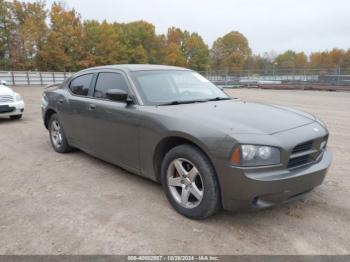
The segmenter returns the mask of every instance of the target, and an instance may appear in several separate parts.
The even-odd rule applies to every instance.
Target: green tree
[[[346,70],[345,72],[346,74],[350,74],[350,47],[346,52],[344,56],[344,61],[343,66]]]
[[[244,69],[245,70],[249,71],[249,73],[263,73],[267,74],[270,73],[273,66],[271,61],[267,58],[269,57],[263,57],[260,55],[251,55],[245,60]]]
[[[296,52],[291,50],[287,50],[287,51],[277,56],[276,60],[275,58],[275,62],[277,65],[278,69],[287,70],[292,70],[297,69],[306,68],[308,64],[307,56],[303,52],[297,53]]]
[[[190,68],[199,71],[208,70],[209,68],[209,51],[208,47],[204,42],[202,38],[196,33],[192,33],[190,36],[185,39],[184,44],[184,50],[186,61],[186,65]]]
[[[172,65],[184,66],[198,71],[205,70],[209,69],[209,53],[208,46],[204,42],[200,35],[196,33],[191,33],[187,31],[183,31],[178,28],[172,27],[168,29],[166,41],[167,45],[167,54],[165,62]]]
[[[251,50],[249,46],[248,41],[242,33],[234,31],[229,33],[222,37],[219,37],[213,44],[211,51],[212,67],[216,70],[224,70],[229,71],[238,70],[242,70],[247,59],[251,54]]]
[[[122,28],[124,35],[124,43],[127,47],[128,51],[129,62],[132,63],[153,63],[151,64],[160,63],[163,61],[165,52],[163,40],[162,36],[156,36],[155,29],[154,25],[144,21],[137,21],[129,23],[125,24],[122,24]]]
[[[131,64],[132,63],[140,64],[144,64],[148,63],[148,59],[146,51],[140,44],[138,47],[134,48],[131,56],[129,60]]]
[[[12,67],[12,51],[11,49],[13,41],[13,31],[16,27],[16,25],[11,11],[12,5],[12,3],[2,0],[0,0],[0,67],[4,69],[11,69]]]
[[[83,51],[84,55],[82,59],[79,64],[82,67],[86,67],[98,65],[102,65],[124,63],[128,63],[128,57],[127,50],[123,43],[122,30],[121,26],[118,24],[111,24],[105,21],[101,23],[93,20],[84,22]]]

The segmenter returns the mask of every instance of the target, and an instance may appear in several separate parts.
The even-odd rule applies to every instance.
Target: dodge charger
[[[86,69],[75,74],[61,84],[46,88],[42,97],[42,110],[44,125],[48,130],[51,143],[54,150],[60,153],[66,153],[76,148],[103,160],[116,165],[133,173],[161,183],[166,196],[173,208],[181,214],[194,219],[203,219],[215,213],[221,208],[228,210],[264,208],[300,197],[322,183],[331,162],[331,155],[327,147],[328,133],[326,125],[319,119],[308,113],[287,107],[248,102],[232,98],[197,72],[184,68],[156,65],[112,65]]]

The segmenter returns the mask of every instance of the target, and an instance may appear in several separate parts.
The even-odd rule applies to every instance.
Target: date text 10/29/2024
[[[204,255],[194,256],[188,255],[190,256],[174,255],[168,255],[164,256],[160,255],[142,255],[138,256],[128,256],[127,259],[129,261],[218,261],[220,257],[214,256],[210,256]]]

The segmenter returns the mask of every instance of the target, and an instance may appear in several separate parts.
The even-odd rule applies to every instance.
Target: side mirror
[[[2,85],[7,86],[7,82],[5,80],[1,80],[0,83]]]
[[[129,95],[126,91],[119,89],[111,89],[107,91],[106,96],[109,99],[113,101],[121,102],[125,102],[128,103],[132,102],[132,100],[129,96]]]

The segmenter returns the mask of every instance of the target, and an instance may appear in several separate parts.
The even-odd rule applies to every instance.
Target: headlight
[[[15,100],[18,101],[22,101],[23,100],[20,94],[16,93],[15,96]]]
[[[242,166],[255,166],[274,165],[280,163],[280,151],[278,148],[274,147],[259,145],[241,145],[232,152],[231,161],[235,164]]]

